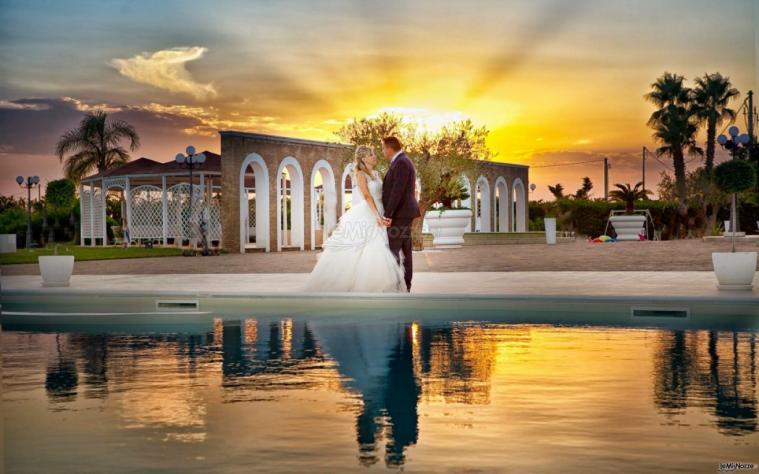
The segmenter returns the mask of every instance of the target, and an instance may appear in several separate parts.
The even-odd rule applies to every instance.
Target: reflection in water
[[[56,347],[57,357],[56,361],[48,364],[45,386],[48,394],[51,399],[57,401],[64,401],[76,399],[76,391],[78,384],[78,374],[75,360],[65,356],[61,346],[61,335],[56,335]]]
[[[357,397],[358,402],[350,407],[355,412],[355,435],[359,463],[368,467],[383,461],[387,467],[401,467],[407,462],[408,450],[420,442],[420,404],[441,403],[485,407],[492,404],[496,369],[503,366],[512,378],[520,361],[549,358],[549,349],[543,348],[536,327],[467,323],[427,326],[416,323],[331,323],[286,319],[272,321],[249,318],[241,320],[216,320],[208,334],[117,335],[56,334],[48,354],[44,386],[53,407],[58,410],[81,398],[107,400],[113,393],[121,393],[122,417],[126,429],[161,429],[165,438],[192,443],[205,442],[208,428],[205,386],[221,386],[221,402],[275,402],[290,390],[321,390]],[[755,333],[653,330],[651,399],[659,413],[674,423],[684,423],[689,409],[703,410],[722,436],[748,435],[757,432],[756,337]],[[564,340],[560,329],[553,328],[558,337],[550,344],[582,344],[582,329],[572,328]],[[529,377],[514,383],[539,383]],[[554,381],[573,376],[567,372]]]
[[[655,362],[655,402],[662,412],[674,418],[684,413],[689,406],[697,406],[705,409],[716,418],[716,424],[720,431],[729,435],[741,435],[755,432],[757,428],[756,369],[756,335],[752,333],[700,332],[673,331],[666,333],[661,339]]]

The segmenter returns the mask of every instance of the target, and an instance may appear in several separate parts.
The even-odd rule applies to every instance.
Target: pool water
[[[720,462],[759,462],[759,435],[757,431],[757,361],[755,332],[495,324],[480,322],[423,323],[411,322],[351,322],[246,317],[215,319],[203,329],[123,333],[105,327],[60,331],[2,330],[3,404],[6,468],[9,473],[56,472],[221,472],[360,472],[402,469],[412,472],[716,472]]]

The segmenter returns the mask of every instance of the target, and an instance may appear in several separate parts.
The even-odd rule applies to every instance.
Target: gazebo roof
[[[95,174],[83,179],[83,181],[95,180],[103,178],[136,175],[152,175],[175,174],[182,174],[187,170],[184,166],[177,164],[174,160],[163,163],[143,157],[131,161],[119,167],[108,170],[102,173]],[[208,151],[202,152],[206,156],[206,160],[202,166],[198,168],[198,172],[213,172],[220,173],[221,169],[221,156],[215,153]]]

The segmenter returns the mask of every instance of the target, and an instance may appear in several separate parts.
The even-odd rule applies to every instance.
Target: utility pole
[[[646,168],[647,148],[644,146],[642,149],[642,186],[644,193],[646,189]]]
[[[753,91],[748,91],[748,118],[747,129],[748,133],[751,143],[755,142],[754,133],[754,120],[755,120],[754,116],[755,112],[753,102]]]
[[[608,158],[604,156],[604,199],[608,201],[609,195],[609,184],[608,173],[609,167]]]

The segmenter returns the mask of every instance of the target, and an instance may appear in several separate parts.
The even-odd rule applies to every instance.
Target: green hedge
[[[576,232],[579,236],[596,237],[604,234],[608,218],[612,210],[624,210],[624,203],[600,200],[584,200],[562,199],[557,201],[547,202],[530,202],[530,230],[543,230],[543,220],[547,217],[556,217],[559,230]],[[662,230],[674,221],[677,209],[676,203],[666,201],[649,200],[636,202],[636,209],[648,209],[651,214],[657,230]]]
[[[608,218],[612,210],[624,210],[624,204],[610,201],[562,199],[558,201],[545,202],[541,201],[534,201],[529,203],[530,229],[536,231],[544,230],[543,224],[545,217],[556,217],[558,230],[575,232],[579,235],[594,237],[602,235],[605,231]],[[662,232],[662,239],[670,239],[677,221],[677,203],[668,201],[654,200],[636,201],[636,209],[646,209],[651,213],[655,229]],[[739,204],[739,216],[740,228],[748,233],[753,234],[757,233],[756,223],[759,218],[759,206],[745,201]],[[688,212],[688,217],[686,225],[691,229],[702,228],[704,224],[703,217],[699,215],[700,209],[690,206]],[[729,218],[729,208],[723,206],[718,213],[718,225]]]

